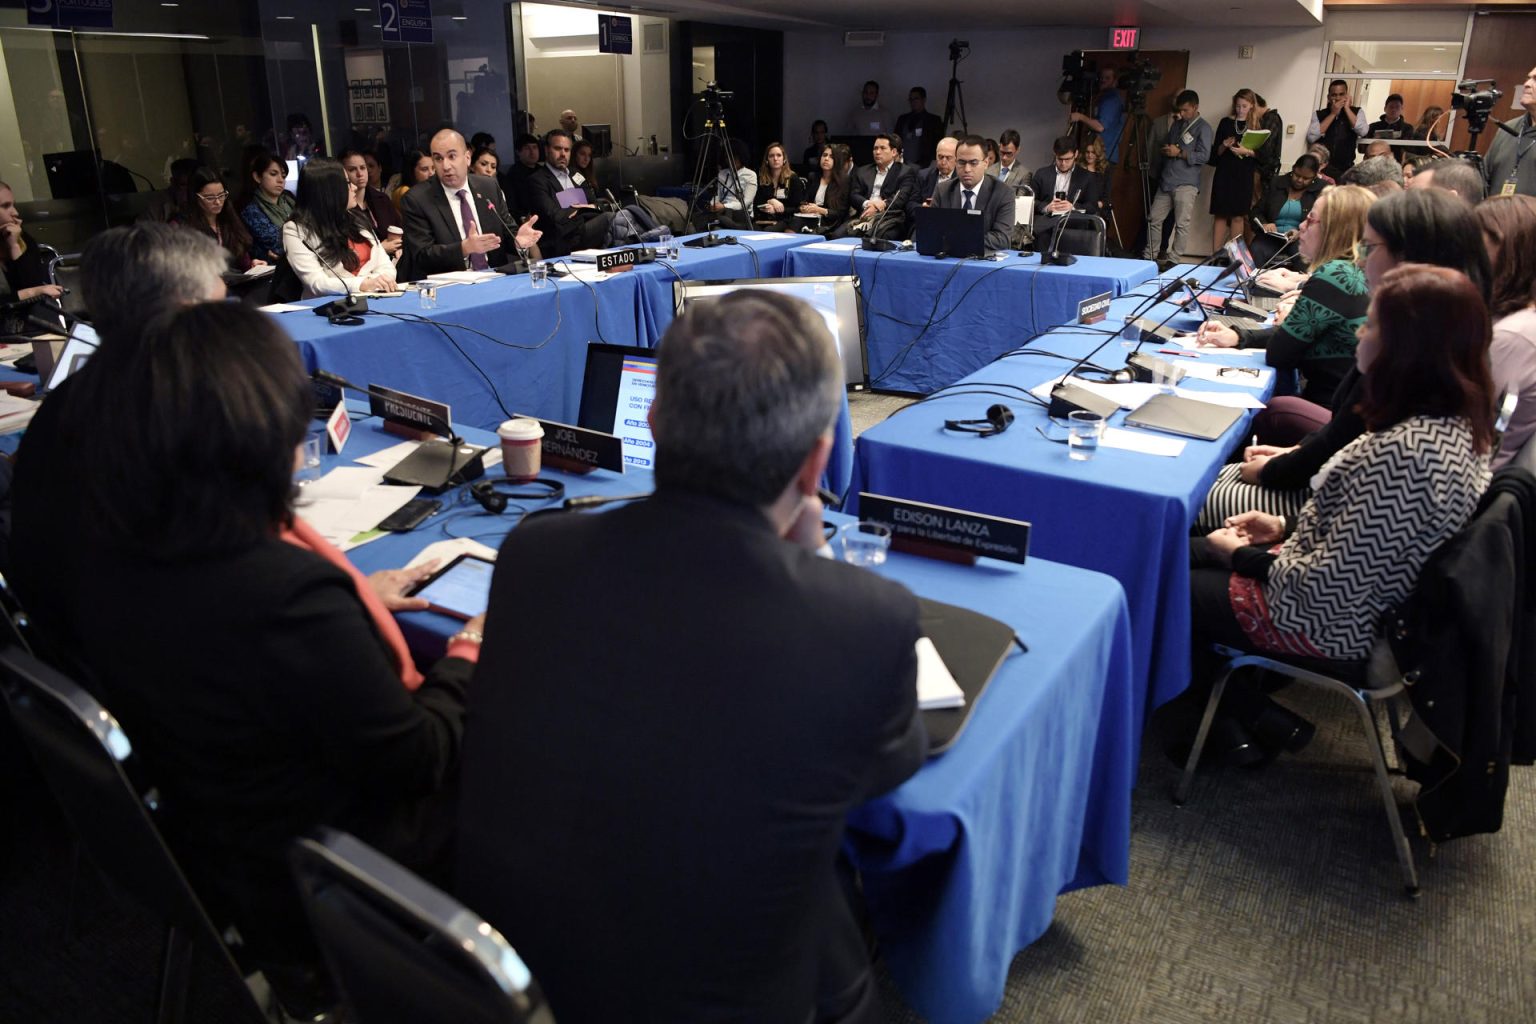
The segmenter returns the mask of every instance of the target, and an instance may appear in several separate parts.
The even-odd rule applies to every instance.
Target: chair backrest
[[[1062,230],[1059,252],[1083,256],[1101,256],[1105,255],[1106,239],[1106,224],[1102,218],[1091,214],[1072,213],[1068,215],[1068,222]]]
[[[50,275],[52,282],[65,288],[65,294],[58,300],[65,312],[69,315],[90,320],[81,283],[81,260],[79,252],[60,255],[56,254],[50,265]]]
[[[312,928],[345,1001],[360,1024],[402,1020],[424,1024],[554,1024],[552,1016],[527,967],[499,933],[467,908],[361,841],[345,833],[326,829],[319,839],[301,839],[293,845],[291,859]]]
[[[124,769],[132,754],[132,746],[114,717],[81,687],[15,645],[0,647],[0,685],[14,724],[83,846],[96,865],[134,898],[200,943],[213,955],[223,955],[231,971],[235,969],[217,933],[149,815],[158,800],[152,791],[141,795]]]

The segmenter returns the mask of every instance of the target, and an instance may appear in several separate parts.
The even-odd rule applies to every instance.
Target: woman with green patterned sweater
[[[1232,328],[1208,320],[1199,331],[1200,344],[1222,347],[1265,348],[1267,364],[1278,369],[1299,370],[1304,380],[1301,397],[1325,407],[1330,405],[1337,387],[1353,365],[1358,331],[1366,316],[1368,301],[1365,274],[1356,261],[1368,210],[1377,197],[1362,186],[1348,185],[1325,189],[1302,224],[1297,244],[1310,273],[1292,302],[1274,326]]]

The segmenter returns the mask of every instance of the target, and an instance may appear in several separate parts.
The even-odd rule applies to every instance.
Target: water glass
[[[437,309],[437,288],[434,284],[423,282],[418,285],[420,309]]]
[[[319,433],[311,433],[302,441],[299,463],[295,473],[295,481],[300,487],[305,486],[321,478],[321,457],[326,435]]]
[[[548,281],[548,264],[542,260],[530,263],[528,272],[531,287],[535,289],[541,289],[545,287]]]
[[[1130,349],[1136,347],[1141,341],[1142,330],[1137,319],[1128,317],[1121,335],[1121,347]]]
[[[677,259],[679,255],[676,248],[676,240],[669,227],[663,227],[657,241],[658,256],[663,259]]]
[[[1085,410],[1073,410],[1068,417],[1069,439],[1069,455],[1072,460],[1081,461],[1091,460],[1095,454],[1106,425],[1104,417],[1097,413]]]
[[[891,541],[891,529],[884,524],[873,522],[858,522],[843,525],[838,532],[842,559],[851,564],[866,567],[876,566],[884,563]]]
[[[1163,394],[1174,394],[1176,390],[1176,382],[1178,378],[1178,369],[1176,365],[1164,359],[1156,359],[1151,364],[1153,379],[1158,391]]]

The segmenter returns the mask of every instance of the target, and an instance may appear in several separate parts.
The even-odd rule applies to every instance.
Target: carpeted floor
[[[1424,893],[1416,902],[1404,897],[1363,744],[1347,709],[1329,697],[1291,692],[1281,697],[1319,723],[1318,737],[1307,750],[1258,772],[1227,770],[1202,775],[1186,808],[1174,808],[1166,795],[1176,772],[1161,750],[1180,727],[1166,711],[1155,717],[1146,739],[1134,809],[1131,885],[1064,895],[1050,931],[1016,958],[996,1022],[1252,1022],[1256,1024],[1420,1024],[1519,1024],[1536,1016],[1536,769],[1514,769],[1503,832],[1445,844],[1431,861],[1425,842],[1414,841]],[[10,859],[0,865],[0,1023],[149,1021],[162,936],[130,904],[111,896],[87,869],[78,884],[76,934],[66,937],[71,865],[63,829],[44,807],[29,804],[6,841]],[[210,976],[194,994],[190,1021],[239,1021],[237,994]],[[920,1021],[887,985],[887,1017],[901,1024]]]

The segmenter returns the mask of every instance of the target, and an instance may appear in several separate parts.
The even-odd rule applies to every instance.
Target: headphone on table
[[[982,437],[994,436],[1007,430],[1014,420],[1014,414],[1008,406],[999,403],[989,406],[984,419],[945,420],[944,429],[960,432],[972,433]]]
[[[486,512],[494,514],[503,514],[511,502],[521,500],[554,501],[563,498],[565,490],[564,482],[549,478],[538,478],[531,481],[520,482],[504,479],[483,479],[471,485],[469,493]]]

